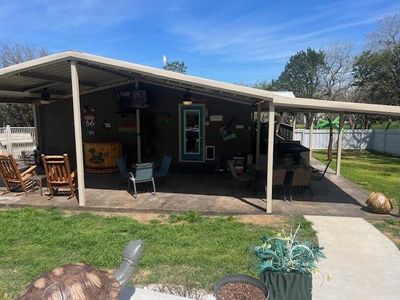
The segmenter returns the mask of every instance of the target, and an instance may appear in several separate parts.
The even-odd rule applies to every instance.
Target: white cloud
[[[321,48],[323,44],[331,42],[331,37],[334,33],[341,32],[344,39],[346,30],[359,26],[373,23],[386,14],[390,14],[399,9],[397,5],[390,7],[380,5],[380,9],[370,7],[376,4],[377,0],[368,1],[354,1],[350,3],[343,1],[327,4],[312,8],[304,18],[301,11],[298,16],[288,19],[284,12],[276,13],[277,17],[273,15],[268,16],[261,13],[255,13],[230,20],[221,20],[220,16],[211,14],[197,18],[189,14],[184,14],[178,18],[180,22],[175,22],[175,19],[170,20],[170,33],[186,38],[186,49],[205,55],[220,55],[224,60],[237,62],[242,61],[252,61],[281,60],[308,46],[317,48]]]

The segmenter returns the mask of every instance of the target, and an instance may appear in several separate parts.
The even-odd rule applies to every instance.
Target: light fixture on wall
[[[184,95],[183,94],[182,104],[185,105],[192,105],[193,101],[192,99],[192,95],[189,91],[189,89],[186,89],[186,91]]]

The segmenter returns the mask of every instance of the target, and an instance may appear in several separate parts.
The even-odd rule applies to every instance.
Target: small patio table
[[[30,180],[34,180],[38,183],[40,191],[41,196],[43,196],[42,185],[42,180],[46,178],[46,175],[42,175],[39,174],[35,175],[29,177]]]

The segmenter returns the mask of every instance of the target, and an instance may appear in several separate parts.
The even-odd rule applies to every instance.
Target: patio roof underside
[[[115,66],[109,66],[89,61],[74,59],[77,63],[77,67],[79,75],[80,93],[82,95],[129,84],[133,84],[137,81],[159,86],[185,91],[188,88],[192,94],[198,94],[229,101],[242,103],[248,105],[254,105],[265,100],[243,91],[211,85],[195,83],[191,80],[191,76],[182,75],[190,80],[180,80],[171,75],[171,71],[159,70],[162,75],[156,74],[151,71],[147,72],[131,68],[123,68]],[[32,66],[26,69],[3,74],[0,73],[0,102],[29,103],[41,103],[43,90],[46,89],[50,95],[50,99],[54,101],[71,99],[71,78],[70,59],[61,60],[38,66]],[[253,90],[252,88],[243,87],[247,89]]]
[[[41,58],[9,67],[0,69],[0,102],[27,103],[35,103],[40,104],[42,99],[42,93],[46,88],[52,101],[58,101],[71,99],[71,76],[70,61],[73,60],[77,62],[81,95],[87,94],[115,87],[131,84],[137,81],[184,91],[188,89],[193,93],[219,99],[253,106],[260,104],[263,110],[269,110],[269,103],[273,101],[276,112],[327,112],[373,114],[380,114],[396,116],[400,116],[400,107],[359,103],[355,103],[295,98],[277,92],[273,92],[186,75],[118,60],[82,53],[69,51]]]

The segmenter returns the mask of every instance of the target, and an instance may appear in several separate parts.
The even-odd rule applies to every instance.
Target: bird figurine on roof
[[[143,254],[143,240],[135,240],[128,243],[123,253],[123,258],[119,268],[112,274],[108,273],[106,270],[102,270],[82,263],[69,264],[56,268],[40,277],[31,283],[26,289],[24,293],[19,299],[22,300],[112,300],[118,300],[120,296],[122,288],[128,283],[134,270],[137,269],[140,260]]]

